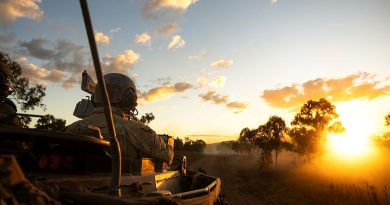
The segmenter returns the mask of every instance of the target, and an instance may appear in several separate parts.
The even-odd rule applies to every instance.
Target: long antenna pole
[[[88,38],[92,56],[99,86],[102,98],[102,102],[105,116],[108,130],[110,137],[110,143],[112,158],[112,169],[111,194],[119,196],[121,195],[120,183],[121,175],[121,153],[119,143],[116,134],[110,103],[106,88],[105,82],[103,77],[97,48],[90,16],[87,1],[85,0],[80,0],[80,3],[84,20]]]

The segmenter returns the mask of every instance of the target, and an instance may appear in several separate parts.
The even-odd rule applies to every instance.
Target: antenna
[[[110,194],[114,195],[121,196],[121,190],[120,186],[121,176],[121,152],[118,140],[116,136],[115,126],[113,120],[112,112],[104,79],[102,73],[98,52],[95,39],[91,20],[88,7],[87,0],[80,0],[80,3],[85,25],[90,47],[94,65],[97,78],[100,89],[101,94],[103,103],[103,107],[110,139],[110,145],[112,157],[112,174],[111,189]]]

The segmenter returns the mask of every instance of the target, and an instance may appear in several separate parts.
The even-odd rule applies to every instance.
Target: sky
[[[385,130],[384,117],[390,110],[390,1],[386,0],[173,0],[120,0],[112,1],[94,0],[88,2],[104,73],[118,72],[126,74],[135,81],[138,91],[138,108],[140,115],[151,112],[157,117],[149,124],[156,132],[182,138],[187,137],[204,139],[208,143],[235,139],[244,127],[256,128],[273,115],[282,116],[288,123],[305,102],[323,97],[335,104],[340,117],[350,130],[357,126],[367,126],[367,131],[378,132]],[[93,77],[91,56],[79,4],[77,0],[0,0],[0,50],[7,53],[22,66],[23,75],[34,84],[42,84],[47,88],[44,100],[48,110],[36,109],[28,113],[52,114],[56,117],[66,119],[68,125],[77,120],[72,114],[77,102],[89,95],[80,89],[81,71],[86,70]]]

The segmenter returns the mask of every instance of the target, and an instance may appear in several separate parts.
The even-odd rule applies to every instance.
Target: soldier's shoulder
[[[16,113],[17,109],[16,105],[9,99],[4,97],[0,97],[0,112],[6,112],[8,113],[13,112],[11,113]]]
[[[123,123],[124,127],[133,131],[134,132],[139,132],[141,134],[156,134],[154,130],[148,126],[145,125],[141,123],[130,120],[121,120],[121,123]]]

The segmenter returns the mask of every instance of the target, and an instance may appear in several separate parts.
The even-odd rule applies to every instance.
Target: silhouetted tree
[[[274,150],[275,156],[275,165],[277,169],[277,164],[278,154],[283,144],[282,143],[284,137],[286,133],[287,129],[285,121],[280,117],[276,116],[271,116],[268,120],[266,124],[262,125],[258,128],[258,135],[260,139],[258,143],[257,143],[261,149],[265,149],[266,150],[266,154],[271,154],[267,152],[273,152],[270,150]]]
[[[37,107],[40,107],[45,110],[46,108],[42,101],[44,96],[45,96],[45,92],[46,88],[39,84],[32,86],[27,78],[22,77],[22,68],[17,62],[13,61],[7,53],[0,51],[0,61],[8,65],[11,76],[11,82],[13,85],[14,92],[11,95],[19,106],[22,111],[33,110]],[[22,126],[27,127],[31,121],[31,117],[21,117]]]
[[[146,113],[145,115],[141,116],[141,117],[140,121],[146,125],[147,125],[156,118],[155,117],[153,114],[154,113]]]
[[[183,151],[184,147],[184,145],[182,139],[181,139],[177,137],[178,138],[174,139],[174,147],[175,151]]]
[[[187,151],[199,152],[203,152],[205,147],[206,147],[206,143],[202,140],[194,140],[196,141],[191,140],[187,137],[185,137],[184,150]]]
[[[37,119],[37,124],[35,124],[35,127],[38,129],[46,129],[52,131],[63,131],[65,127],[66,121],[62,119],[57,119],[52,115],[44,115],[46,116],[42,117],[38,120]]]
[[[385,117],[385,125],[390,127],[390,111]]]
[[[259,147],[261,152],[260,155],[260,167],[263,168],[268,167],[272,162],[272,148],[271,139],[272,141],[270,129],[265,124],[259,126],[256,141],[255,139],[255,144]]]
[[[256,138],[257,130],[255,129],[251,130],[248,128],[244,128],[240,133],[238,140],[242,147],[244,152],[244,155],[248,155],[250,158],[252,154],[252,150],[254,143],[254,142]]]
[[[291,122],[292,128],[290,132],[290,135],[295,144],[297,152],[301,154],[306,155],[310,161],[311,154],[315,153],[320,150],[320,145],[325,141],[328,134],[331,133],[339,133],[344,131],[344,127],[342,126],[341,122],[336,120],[339,116],[336,112],[335,106],[325,99],[322,98],[317,101],[310,100],[306,103],[301,108],[300,112],[296,114],[293,121]]]

